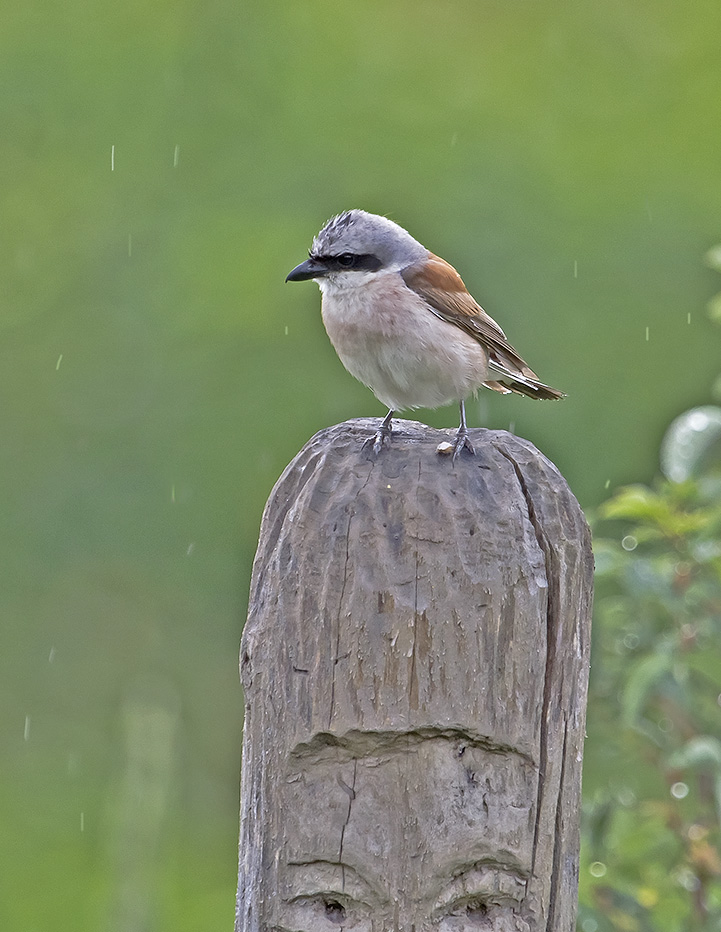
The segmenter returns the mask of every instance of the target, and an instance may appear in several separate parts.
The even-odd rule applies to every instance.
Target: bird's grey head
[[[342,278],[351,284],[355,278],[366,278],[368,273],[383,271],[399,271],[426,257],[428,253],[426,249],[400,226],[387,218],[354,208],[330,219],[314,239],[309,254],[310,258],[292,271],[285,280],[295,281],[311,279]],[[367,273],[361,277],[352,273]]]

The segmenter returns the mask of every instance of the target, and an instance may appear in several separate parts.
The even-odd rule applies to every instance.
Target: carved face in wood
[[[345,426],[316,437],[279,481],[264,517],[240,662],[246,700],[237,932],[564,932],[574,925],[578,861],[578,818],[592,568],[587,533],[578,507],[555,468],[523,442],[503,433],[479,433],[475,457],[461,457],[453,469],[434,452],[444,435],[406,422],[392,449],[370,462],[358,456],[359,438]]]
[[[358,732],[340,742],[324,734],[293,752],[286,781],[279,789],[289,842],[279,854],[278,891],[271,908],[273,929],[296,932],[377,932],[381,930],[457,932],[518,932],[529,928],[519,913],[531,872],[534,829],[536,769],[522,756],[506,749],[481,746],[462,732],[427,730],[420,732],[381,735]]]

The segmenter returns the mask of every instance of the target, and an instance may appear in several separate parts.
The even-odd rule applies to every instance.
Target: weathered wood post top
[[[455,463],[435,451],[452,434],[409,421],[395,421],[391,448],[369,457],[361,442],[379,426],[376,419],[361,419],[319,432],[301,451],[277,482],[265,510],[253,573],[249,613],[241,648],[241,672],[246,702],[242,781],[240,861],[236,932],[484,932],[570,932],[574,928],[578,873],[580,783],[589,651],[592,563],[588,530],[580,508],[559,471],[529,443],[503,431],[471,430],[475,456],[464,452]]]

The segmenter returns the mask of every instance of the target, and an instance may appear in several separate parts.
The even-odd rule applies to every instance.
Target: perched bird
[[[482,386],[504,394],[514,392],[538,399],[560,399],[563,393],[542,383],[508,341],[503,331],[470,295],[456,269],[416,241],[404,228],[384,217],[353,208],[330,219],[314,239],[307,259],[288,274],[286,281],[316,280],[322,293],[322,319],[330,339],[346,369],[369,388],[389,410],[376,435],[368,440],[377,455],[390,441],[395,410],[421,407],[434,408],[459,401],[461,421],[453,447],[454,461],[464,447],[474,453],[467,431],[464,401]]]

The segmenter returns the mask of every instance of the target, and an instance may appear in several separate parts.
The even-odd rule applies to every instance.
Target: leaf
[[[670,767],[687,768],[694,770],[711,770],[713,776],[715,805],[718,819],[721,823],[721,741],[708,735],[693,737],[682,749],[675,752],[669,759]]]
[[[704,510],[688,511],[678,505],[670,494],[658,494],[646,486],[634,485],[623,488],[611,499],[599,508],[599,512],[604,519],[625,519],[638,521],[643,525],[634,532],[639,539],[651,540],[658,535],[653,532],[657,529],[664,537],[682,537],[702,529],[710,522],[709,514]],[[667,485],[663,487],[668,491]]]
[[[632,485],[622,489],[610,500],[601,506],[600,511],[604,518],[612,519],[616,518],[639,519],[656,519],[668,511],[668,506],[662,498],[647,487],[640,485]]]
[[[622,716],[623,725],[632,726],[637,722],[649,694],[658,681],[671,672],[674,657],[669,653],[658,653],[644,658],[635,665],[627,681],[621,698]]]
[[[721,741],[711,736],[701,735],[690,739],[684,747],[673,753],[669,759],[669,766],[673,768],[688,768],[697,769],[711,764],[712,769],[721,771]]]

